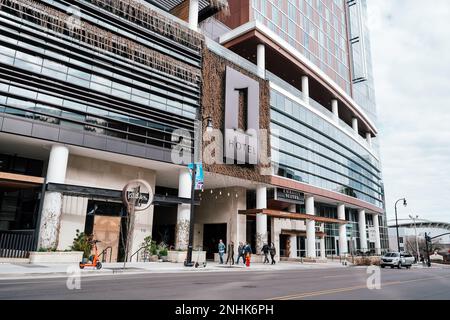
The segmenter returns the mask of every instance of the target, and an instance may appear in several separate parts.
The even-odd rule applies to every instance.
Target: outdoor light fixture
[[[213,129],[213,125],[212,118],[211,116],[206,116],[208,117],[204,117],[203,120],[204,122],[206,119],[206,131],[207,133],[211,133]]]
[[[400,247],[399,234],[397,212],[397,206],[398,202],[403,201],[403,204],[406,208],[407,204],[406,198],[401,198],[395,202],[395,212],[396,226],[397,240],[398,250],[400,253]]]

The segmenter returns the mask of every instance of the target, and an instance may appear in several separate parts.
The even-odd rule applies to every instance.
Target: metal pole
[[[420,256],[419,249],[418,238],[416,226],[416,221],[414,218],[414,224],[415,234],[416,242],[417,258],[417,262],[419,262]]]
[[[395,204],[395,210],[396,226],[397,242],[398,248],[399,253],[400,251],[400,247],[399,234],[399,230],[397,214],[397,205],[398,201],[399,201],[401,200],[397,200],[397,202]]]
[[[428,236],[426,232],[425,235],[426,248],[427,258],[427,266],[430,267],[431,267],[430,257],[429,253],[428,242]]]
[[[196,164],[194,163],[191,176],[191,200],[190,211],[189,232],[189,236],[188,249],[187,256],[185,264],[185,266],[193,266],[192,259],[193,242],[194,226],[193,220],[194,216],[195,193],[195,188],[196,168]]]

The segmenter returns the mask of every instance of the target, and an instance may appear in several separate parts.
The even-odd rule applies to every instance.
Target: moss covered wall
[[[260,86],[260,129],[270,130],[270,91],[269,82],[260,78],[229,61],[219,56],[205,48],[203,52],[203,64],[202,73],[203,83],[201,103],[202,107],[202,118],[211,116],[213,121],[213,128],[224,131],[225,90],[226,67],[229,66],[242,73],[259,82]],[[205,171],[259,182],[269,183],[270,177],[260,175],[260,169],[264,166],[260,165],[238,165],[216,164],[210,165],[204,164]],[[239,118],[239,124],[244,123],[244,113],[240,111]],[[268,138],[269,154],[270,157],[270,134]],[[206,123],[203,123],[203,133],[206,128]],[[209,144],[204,142],[203,149]]]

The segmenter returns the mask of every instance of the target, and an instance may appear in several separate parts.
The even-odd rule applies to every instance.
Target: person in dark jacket
[[[245,245],[241,242],[239,242],[238,251],[237,261],[236,264],[240,264],[239,263],[241,256],[244,264],[245,264],[244,246]]]
[[[248,242],[247,242],[245,246],[244,247],[245,263],[248,268],[250,266],[250,262],[252,251],[251,247]]]
[[[264,263],[269,263],[268,254],[269,256],[269,246],[268,244],[264,244],[261,250],[264,254],[264,262],[262,263],[266,264]]]
[[[274,258],[276,254],[276,249],[274,243],[272,242],[270,247],[269,250],[272,262],[271,263],[272,265],[276,263],[274,259]]]
[[[231,262],[231,264],[234,265],[234,242],[232,241],[228,244],[227,257],[226,263],[227,265],[230,260]]]
[[[221,239],[220,240],[218,245],[218,249],[220,260],[220,264],[223,264],[223,256],[225,252],[226,247],[225,246],[225,245]]]

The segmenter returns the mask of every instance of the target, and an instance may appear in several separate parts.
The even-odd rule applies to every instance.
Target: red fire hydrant
[[[246,266],[249,267],[250,267],[250,254],[247,254],[246,257],[245,261],[246,259]]]

